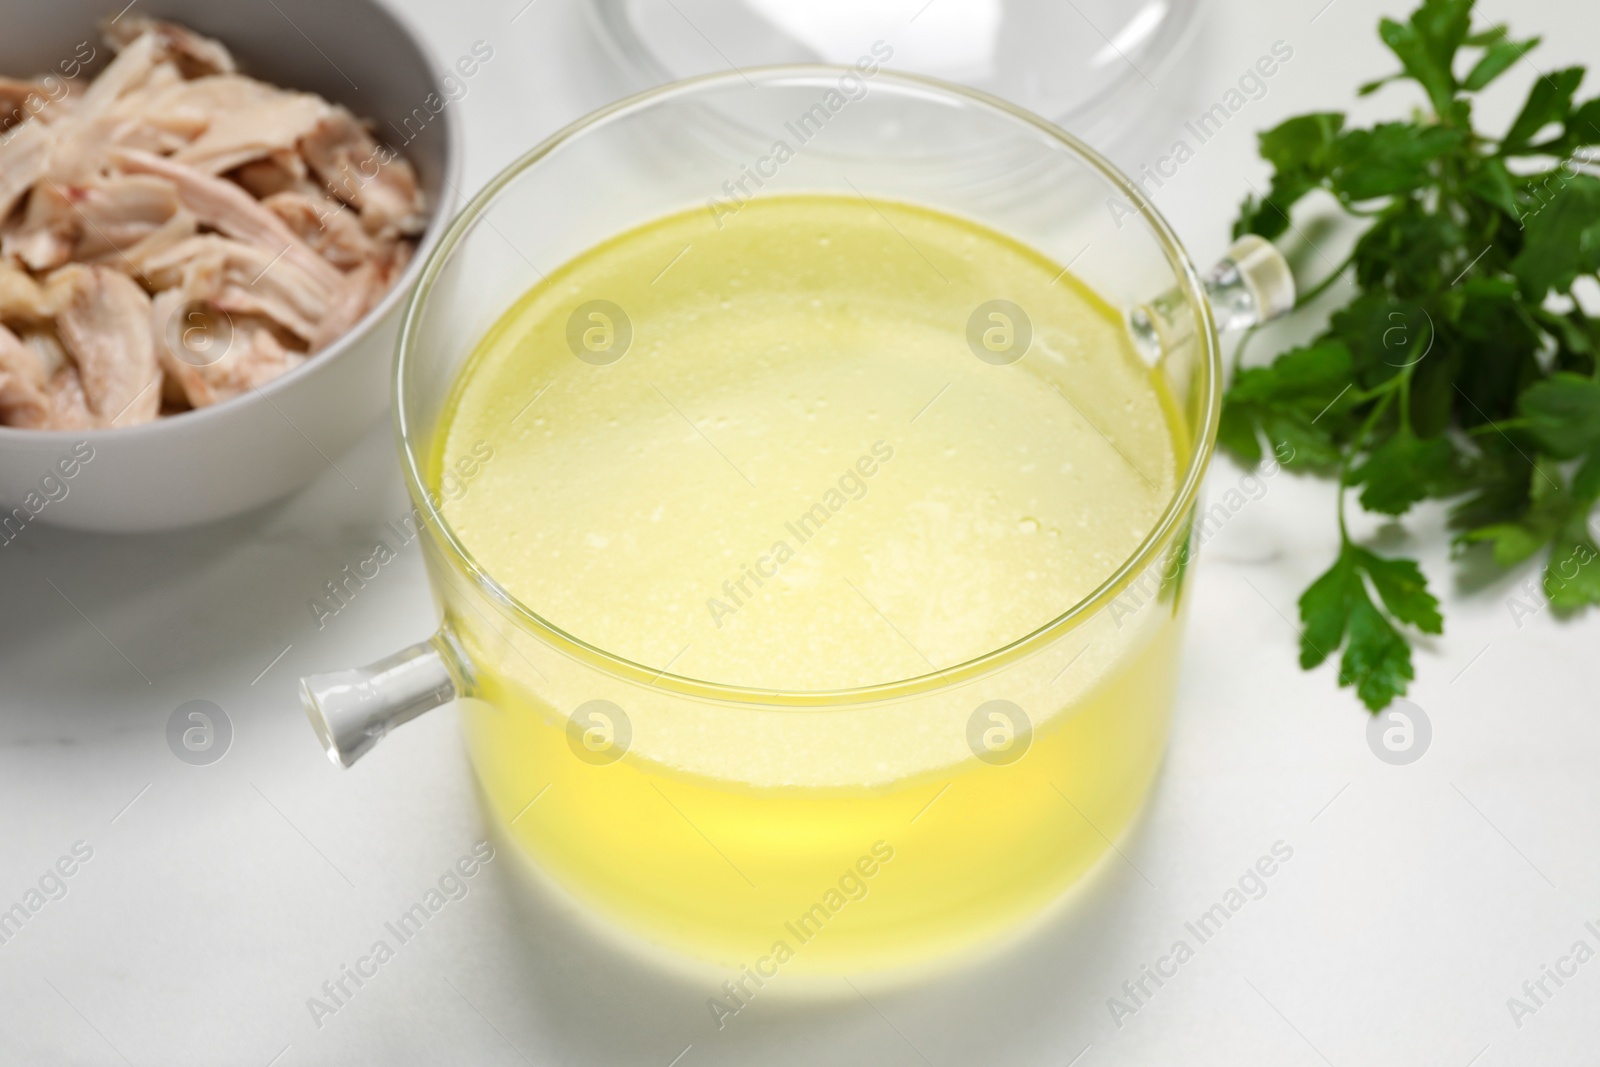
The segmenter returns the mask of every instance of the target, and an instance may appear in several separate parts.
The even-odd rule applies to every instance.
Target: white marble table
[[[485,834],[450,710],[427,717],[387,741],[380,757],[341,773],[318,752],[294,696],[297,675],[366,662],[429,633],[434,612],[414,545],[320,630],[306,602],[405,508],[388,430],[377,426],[339,467],[284,504],[205,531],[112,540],[31,527],[0,555],[0,908],[39,885],[63,886],[0,951],[0,1064],[683,1064],[1417,1064],[1574,1064],[1592,1056],[1600,1009],[1600,962],[1585,963],[1517,1026],[1506,1001],[1600,928],[1600,716],[1596,715],[1595,617],[1562,624],[1543,611],[1517,619],[1508,606],[1528,570],[1464,591],[1450,566],[1437,513],[1411,523],[1417,551],[1448,604],[1448,632],[1422,649],[1413,697],[1429,712],[1435,737],[1420,763],[1390,767],[1367,749],[1364,715],[1324,670],[1305,676],[1294,665],[1293,599],[1334,547],[1328,486],[1278,474],[1208,545],[1193,585],[1194,613],[1170,754],[1147,816],[1123,849],[1150,883],[1113,857],[1073,909],[1019,949],[917,988],[811,1005],[763,999],[718,1032],[704,1007],[710,990],[642,967],[591,941],[558,908],[525,904],[500,863],[486,870],[319,1028],[305,1002]],[[1340,104],[1351,86],[1390,68],[1372,32],[1381,5],[1363,0],[1219,0],[1179,110],[1202,110],[1279,38],[1295,51],[1268,89],[1187,162],[1155,197],[1201,261],[1221,251],[1232,206],[1265,171],[1253,157],[1253,131],[1295,111]],[[576,0],[407,2],[446,60],[484,39],[497,50],[461,104],[473,188],[542,135],[615,95],[618,86],[587,38]],[[1267,889],[1120,1021],[1107,1007],[1207,909],[1279,840],[1294,851]],[[1543,69],[1592,58],[1600,8],[1573,0],[1483,1],[1487,13],[1546,36]],[[171,711],[191,699],[225,708],[235,734],[222,762],[192,767],[172,757],[164,736]],[[1212,474],[1213,496],[1236,484],[1241,472],[1222,463]]]

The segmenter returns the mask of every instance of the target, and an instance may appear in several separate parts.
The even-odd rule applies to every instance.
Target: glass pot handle
[[[303,708],[331,761],[348,768],[393,729],[469,691],[470,678],[465,657],[448,631],[442,630],[429,639],[359,669],[312,675],[300,679]]]
[[[1274,244],[1252,233],[1237,240],[1222,259],[1201,278],[1219,331],[1229,333],[1259,325],[1293,309],[1297,291],[1289,264]],[[1175,288],[1128,312],[1128,327],[1137,346],[1152,362],[1191,338],[1195,321],[1181,292]]]

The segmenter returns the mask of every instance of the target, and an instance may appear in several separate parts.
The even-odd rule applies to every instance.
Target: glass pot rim
[[[1175,493],[1146,537],[1100,585],[1046,623],[1003,645],[955,665],[908,678],[843,689],[804,691],[762,689],[693,678],[640,664],[570,634],[517,599],[482,567],[456,535],[426,484],[423,467],[427,460],[407,413],[407,370],[419,354],[420,325],[437,280],[454,250],[512,183],[564,144],[616,120],[674,99],[727,88],[750,93],[797,78],[836,78],[854,68],[826,63],[754,67],[696,76],[646,90],[602,107],[561,128],[501,170],[467,202],[432,249],[405,304],[392,374],[394,425],[407,492],[424,517],[423,525],[452,568],[465,575],[481,594],[504,608],[520,628],[586,665],[614,677],[696,699],[756,707],[823,708],[882,703],[964,683],[1029,657],[1094,617],[1156,560],[1188,517],[1214,450],[1221,406],[1221,355],[1214,315],[1197,270],[1168,223],[1141,189],[1092,147],[1042,117],[982,91],[927,76],[882,70],[874,79],[917,94],[932,94],[997,113],[997,117],[1030,126],[1093,168],[1133,206],[1152,231],[1175,276],[1178,289],[1198,318],[1193,340],[1201,346],[1199,416],[1192,450]]]

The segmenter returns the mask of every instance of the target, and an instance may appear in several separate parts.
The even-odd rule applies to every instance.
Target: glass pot
[[[442,623],[434,638],[366,668],[304,679],[305,708],[331,758],[347,766],[397,724],[457,699],[482,797],[493,819],[549,882],[615,927],[678,953],[757,973],[839,974],[901,967],[1020,931],[1108,851],[1137,814],[1160,762],[1172,705],[1196,496],[1214,445],[1220,394],[1217,330],[1259,322],[1293,303],[1284,262],[1262,241],[1243,242],[1203,279],[1139,189],[1083,144],[1049,123],[976,91],[881,70],[869,54],[854,67],[772,67],[690,79],[622,101],[560,131],[496,177],[466,207],[429,260],[406,314],[395,371],[395,417],[405,474]],[[1116,309],[1172,402],[1178,469],[1175,492],[1144,540],[1092,593],[1017,640],[956,665],[849,690],[756,691],[623,658],[541,617],[539,603],[519,603],[476,561],[445,519],[443,501],[468,487],[472,471],[439,470],[439,433],[458,372],[488,329],[547,272],[620,231],[688,207],[727,217],[751,197],[796,190],[911,202],[984,223],[1065,266]],[[593,373],[572,351],[550,353],[554,373]]]

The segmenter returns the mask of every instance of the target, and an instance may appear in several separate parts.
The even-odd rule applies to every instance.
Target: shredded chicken
[[[426,206],[414,170],[348,111],[317,96],[249,79],[222,44],[174,24],[128,14],[106,28],[113,57],[92,83],[67,95],[50,95],[50,81],[0,78],[0,426],[52,429],[134,425],[169,413],[226,401],[293,369],[352,330],[396,283],[426,222]]]
[[[383,267],[375,260],[365,263],[347,275],[339,291],[334,294],[327,313],[309,339],[312,352],[317,351],[345,332],[373,306],[386,287]]]
[[[70,260],[76,239],[77,225],[72,206],[56,185],[46,181],[35,185],[29,195],[20,225],[0,239],[0,255],[17,260],[35,271],[50,271]]]
[[[385,250],[385,246],[368,235],[356,214],[340,202],[316,192],[311,193],[290,189],[267,196],[262,203],[281,219],[304,241],[335,266],[345,270],[352,270],[379,257]]]
[[[65,190],[67,200],[72,204],[78,225],[74,255],[77,260],[90,261],[102,258],[112,260],[154,233],[175,216],[180,208],[177,192],[169,183],[144,175],[113,175]]]
[[[63,344],[78,369],[89,408],[105,425],[127,426],[153,420],[160,411],[160,376],[150,324],[150,296],[128,276],[105,266],[85,267],[75,265],[62,269],[73,272],[73,297],[55,322]]]
[[[27,121],[6,135],[0,143],[0,219],[10,213],[17,202],[34,184],[44,177],[51,158],[54,140],[49,127],[42,123]]]
[[[56,97],[49,84],[42,80],[20,80],[0,76],[0,134],[47,107]]]
[[[159,125],[176,130],[187,130],[190,138],[198,136],[215,123],[227,123],[233,114],[284,96],[298,95],[242,75],[220,74],[189,80],[178,78],[159,84],[151,84],[122,98],[117,109],[121,115],[142,117]]]
[[[119,264],[144,281],[148,282],[147,263],[153,258],[161,255],[175,245],[199,232],[199,226],[193,215],[181,208],[166,222],[146,236],[127,248],[116,259],[114,265]]]
[[[148,33],[139,36],[128,43],[84,91],[74,109],[77,118],[95,117],[108,112],[118,100],[136,90],[150,80],[165,58],[166,46],[160,34]]]
[[[19,337],[0,326],[0,422],[20,428],[69,430],[93,428],[101,424],[89,410],[77,368],[66,356],[58,340],[52,333],[40,331],[26,332]]]
[[[209,125],[203,135],[173,154],[173,160],[210,173],[220,173],[275,152],[292,150],[299,141],[316,128],[331,108],[315,95],[280,93],[273,97],[227,115]]]
[[[359,209],[370,233],[416,234],[425,224],[422,196],[410,166],[397,166],[393,151],[378,144],[348,110],[335,107],[301,143],[306,160],[335,196]]]
[[[302,156],[296,151],[278,150],[242,165],[228,176],[253,195],[264,200],[281,192],[298,192],[308,195],[322,195],[321,189],[308,178],[309,170]]]
[[[53,316],[54,311],[46,306],[44,290],[30,274],[0,259],[0,321],[36,321],[47,320]]]
[[[52,411],[45,368],[37,352],[5,327],[0,325],[0,420],[9,425],[33,428],[47,425]]]
[[[229,399],[260,385],[303,363],[307,356],[284,346],[268,322],[252,317],[214,316],[186,297],[181,290],[169,290],[158,295],[152,303],[152,327],[157,338],[158,354],[169,381],[177,384],[187,402],[196,408]]]
[[[42,284],[29,273],[16,267],[4,259],[0,259],[0,319],[18,327],[20,331],[46,326],[64,309],[71,296],[71,278],[60,272]]]
[[[322,335],[319,325],[328,315],[331,297],[347,288],[355,274],[341,275],[331,291],[296,265],[251,244],[214,235],[191,237],[146,260],[149,276],[156,285],[181,289],[190,300],[206,300],[222,311],[263,315],[306,342]],[[357,315],[339,334],[348,331]]]
[[[113,152],[113,159],[126,172],[152,174],[171,182],[183,204],[202,224],[296,264],[324,285],[337,285],[339,272],[320,257],[279,218],[237,185],[160,157],[138,151],[118,150]]]
[[[114,21],[107,27],[104,35],[108,45],[120,53],[138,40],[151,36],[158,40],[163,51],[177,61],[185,76],[192,78],[207,74],[230,73],[236,69],[235,61],[229,52],[218,42],[195,33],[182,26],[145,17],[133,17],[119,25],[120,19]]]

